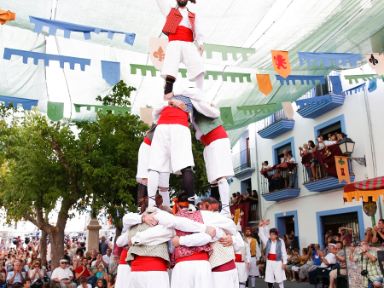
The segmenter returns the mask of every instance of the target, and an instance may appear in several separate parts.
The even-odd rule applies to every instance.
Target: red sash
[[[212,268],[212,272],[224,272],[232,270],[236,268],[235,261],[233,260],[230,261],[224,264],[214,268],[213,270]]]
[[[150,271],[167,271],[168,265],[167,261],[163,259],[158,257],[140,256],[136,255],[134,259],[134,260],[131,261],[131,272]]]
[[[222,125],[219,126],[211,131],[207,134],[202,136],[200,140],[203,145],[206,146],[210,145],[212,142],[219,139],[228,138],[227,132],[226,131]]]
[[[170,42],[171,41],[177,41],[192,42],[194,41],[193,36],[193,31],[190,29],[186,27],[182,26],[178,26],[175,33],[173,34],[169,34],[168,38]]]
[[[273,254],[269,253],[267,259],[271,261],[276,261],[277,259],[277,254]]]
[[[143,142],[148,145],[151,146],[151,141],[148,137],[144,137],[144,138]]]
[[[235,254],[235,262],[244,262],[242,258],[242,255],[240,254]]]
[[[167,106],[161,111],[160,116],[158,121],[158,125],[165,124],[179,124],[184,126],[189,127],[188,118],[188,113],[178,108],[170,106]]]
[[[182,262],[185,261],[194,261],[201,260],[208,261],[209,259],[209,254],[206,252],[198,252],[200,253],[196,253],[189,256],[181,257],[177,259],[176,258],[176,263]]]

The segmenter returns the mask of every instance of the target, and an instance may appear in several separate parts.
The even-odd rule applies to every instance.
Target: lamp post
[[[343,138],[338,144],[342,154],[347,156],[352,160],[356,161],[359,165],[364,165],[366,168],[366,159],[364,154],[364,157],[350,157],[352,154],[354,150],[355,143],[352,139],[348,138]]]

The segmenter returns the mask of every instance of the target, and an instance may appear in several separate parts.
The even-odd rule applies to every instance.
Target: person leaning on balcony
[[[380,219],[377,225],[373,227],[373,234],[372,243],[382,244],[384,243],[384,219]]]
[[[302,159],[301,163],[302,163],[305,168],[307,174],[307,178],[309,181],[313,181],[314,180],[311,167],[312,163],[313,156],[312,153],[309,152],[309,147],[307,143],[306,143],[302,146],[304,147],[299,147],[300,155]]]
[[[319,162],[316,157],[316,153],[317,147],[314,142],[313,140],[309,140],[308,143],[308,152],[312,154],[311,165],[311,170],[313,179],[316,180],[320,178],[319,176],[318,169]]]
[[[293,188],[294,188],[295,184],[296,168],[296,167],[292,169],[288,166],[288,173],[285,175],[286,187]],[[288,150],[284,150],[284,154],[282,163],[286,163],[291,164],[296,163],[296,161],[294,157],[292,156],[292,152]],[[287,181],[288,179],[288,183]]]

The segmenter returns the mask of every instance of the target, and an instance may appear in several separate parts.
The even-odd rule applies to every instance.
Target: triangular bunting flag
[[[167,39],[163,38],[158,38],[152,37],[154,38],[150,38],[149,45],[149,52],[150,58],[153,64],[156,68],[156,69],[161,70],[164,62],[166,49],[168,43]]]
[[[266,96],[270,93],[271,93],[273,89],[271,81],[270,76],[269,74],[256,74],[256,78],[260,92],[261,92]]]
[[[274,69],[281,77],[286,78],[290,75],[291,71],[291,67],[289,59],[288,51],[272,50],[272,61]]]
[[[372,53],[374,54],[367,55],[366,59],[370,66],[375,70],[377,74],[382,75],[384,75],[384,55],[382,52],[381,54],[377,53]]]
[[[0,9],[0,24],[2,25],[9,21],[11,21],[15,20],[16,16],[16,14],[8,10],[9,11],[7,11]]]

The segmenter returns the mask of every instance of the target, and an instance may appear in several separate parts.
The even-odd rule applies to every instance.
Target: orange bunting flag
[[[8,10],[9,11],[7,11],[0,9],[0,24],[2,25],[9,21],[15,20],[16,16],[16,14]]]
[[[291,67],[288,54],[288,51],[272,50],[272,60],[274,68],[274,69],[281,77],[286,78],[290,75],[291,71]]]
[[[261,92],[266,96],[270,93],[271,93],[273,89],[271,81],[270,76],[269,74],[256,74],[256,78],[260,92]]]
[[[348,162],[348,157],[342,156],[335,156],[336,171],[338,176],[339,182],[345,181],[345,182],[349,184],[350,182],[350,178]]]

